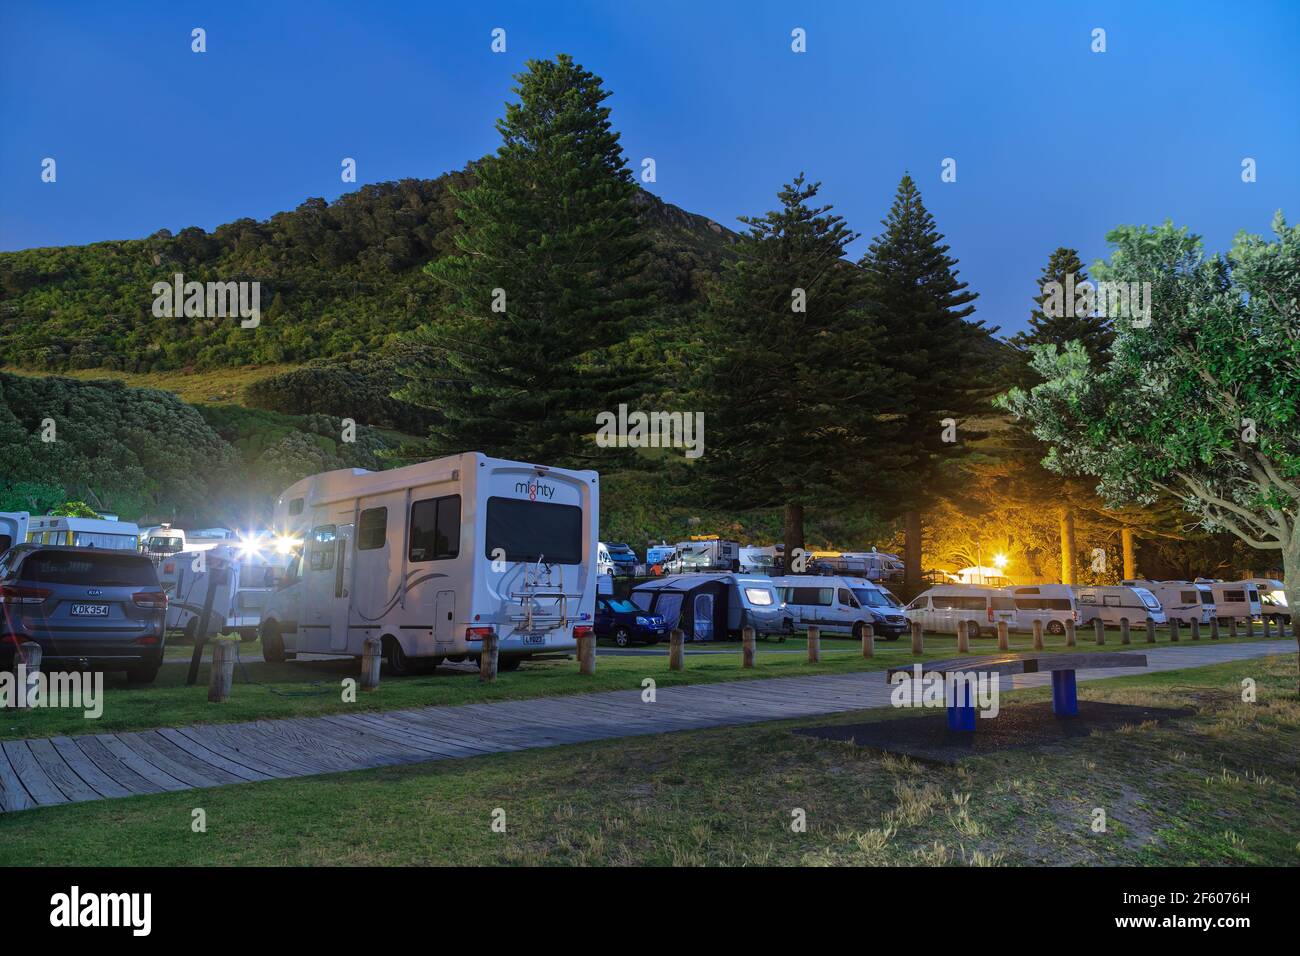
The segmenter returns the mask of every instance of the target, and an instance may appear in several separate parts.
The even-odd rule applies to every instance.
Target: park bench
[[[1011,654],[957,658],[924,663],[920,664],[922,677],[933,675],[944,678],[949,730],[958,731],[975,731],[976,716],[972,691],[967,681],[949,681],[946,676],[954,673],[971,674],[1008,675],[1050,672],[1052,677],[1052,711],[1059,716],[1078,716],[1076,669],[1102,669],[1147,666],[1147,655],[1133,652],[1113,653],[1071,653]],[[892,684],[895,673],[915,676],[915,665],[888,668],[885,679]]]

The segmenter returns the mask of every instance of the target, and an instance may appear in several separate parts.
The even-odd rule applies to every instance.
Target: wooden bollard
[[[1251,639],[1254,635],[1254,630],[1253,617],[1247,614],[1246,619],[1245,636]]]
[[[1131,644],[1131,638],[1130,621],[1126,618],[1122,618],[1120,622],[1121,640],[1121,645],[1127,645]]]
[[[583,636],[578,639],[578,654],[580,674],[588,676],[594,675],[596,666],[596,636],[594,628],[587,631]]]
[[[380,684],[380,674],[382,658],[382,640],[378,637],[368,637],[363,641],[361,667],[360,688],[365,691],[372,691],[377,690]]]
[[[1232,617],[1228,619],[1229,621],[1229,636],[1234,639],[1238,637],[1238,621],[1236,617]]]
[[[669,645],[669,669],[673,671],[682,671],[684,663],[684,632],[679,629],[674,629],[670,632]]]
[[[208,702],[219,703],[227,701],[231,695],[236,646],[240,638],[221,635],[213,639],[208,695]]]
[[[869,659],[874,657],[874,629],[872,624],[864,624],[862,631],[862,655],[864,659]]]
[[[1211,617],[1210,622],[1210,636],[1211,640],[1220,640],[1220,627],[1217,615]]]
[[[1180,630],[1178,621],[1170,618],[1169,623],[1170,639],[1171,643],[1178,643],[1180,640]]]
[[[970,637],[969,633],[971,626],[971,622],[959,622],[957,628],[957,649],[958,653],[969,653],[970,647]]]
[[[1278,617],[1278,635],[1281,639],[1287,637],[1287,631],[1289,622],[1286,617]]]
[[[807,629],[807,658],[809,663],[818,663],[821,659],[820,630],[819,626],[815,625],[809,625]]]
[[[1269,617],[1265,615],[1261,616],[1263,631],[1263,636],[1266,640],[1271,637],[1271,621]]]
[[[1105,623],[1102,618],[1098,617],[1093,620],[1095,636],[1095,641],[1097,645],[1105,645]]]
[[[1074,647],[1077,643],[1076,626],[1074,620],[1070,619],[1064,622],[1066,638],[1066,647]]]
[[[1193,618],[1190,623],[1190,641],[1200,641],[1200,622],[1199,618]]]
[[[1003,651],[1009,651],[1009,630],[1007,622],[1004,620],[997,621],[998,646],[998,650]]]
[[[1146,621],[1146,642],[1149,644],[1156,644],[1156,626],[1154,621],[1152,618],[1148,617]]]
[[[742,630],[742,668],[749,669],[755,667],[756,641],[756,634],[754,628],[746,626]]]
[[[1044,642],[1043,633],[1044,635],[1043,623],[1041,619],[1036,619],[1032,621],[1033,643],[1033,650],[1044,650]]]
[[[13,664],[16,679],[19,673],[18,668],[22,667],[22,681],[15,680],[13,694],[7,701],[7,709],[16,709],[25,708],[30,700],[38,683],[42,664],[43,651],[40,645],[34,642],[25,642],[19,645]]]
[[[499,639],[496,631],[484,634],[481,641],[481,651],[479,661],[479,680],[483,683],[493,682],[497,679],[499,666]],[[578,653],[580,660],[582,655],[582,638],[578,637]]]
[[[918,621],[911,622],[911,651],[913,656],[919,656],[924,654],[924,641],[922,624]]]

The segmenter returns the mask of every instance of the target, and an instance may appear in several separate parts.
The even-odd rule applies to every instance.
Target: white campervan
[[[741,573],[755,573],[771,575],[775,569],[777,552],[775,546],[740,546],[739,551],[739,569]]]
[[[497,634],[501,669],[510,671],[529,655],[572,652],[577,637],[593,627],[597,575],[598,477],[594,471],[574,471],[468,453],[381,472],[347,468],[302,479],[283,493],[275,507],[275,532],[302,540],[301,549],[263,613],[261,636],[268,661],[303,652],[360,656],[366,638],[380,637],[391,670],[401,675],[442,661],[479,658],[484,634]]]
[[[1255,584],[1248,581],[1227,582],[1218,580],[1198,579],[1196,583],[1208,585],[1213,595],[1216,615],[1224,623],[1233,618],[1240,619],[1260,619],[1263,611],[1259,590]]]
[[[1119,626],[1123,620],[1128,620],[1131,626],[1145,625],[1148,618],[1158,625],[1167,623],[1165,612],[1160,602],[1153,593],[1141,586],[1074,586],[1081,625],[1087,625],[1099,617],[1107,625]]]
[[[1040,585],[1012,586],[1004,589],[1013,599],[1017,612],[1018,628],[1031,631],[1034,620],[1041,620],[1046,631],[1055,635],[1064,634],[1067,622],[1078,624],[1080,619],[1074,593],[1068,585],[1056,584],[1038,584]]]
[[[959,625],[968,629],[973,625],[981,636],[995,636],[998,621],[1005,621],[1011,630],[1018,630],[1018,618],[1015,602],[1011,595],[991,586],[956,584],[942,584],[930,588],[918,596],[903,611],[910,622],[921,622],[924,631],[958,633]]]
[[[1255,585],[1259,595],[1262,613],[1276,623],[1279,619],[1290,624],[1291,616],[1283,582],[1277,579],[1259,578],[1250,578],[1246,583]]]
[[[30,514],[26,512],[16,512],[8,513],[0,512],[0,554],[2,554],[12,546],[26,541],[28,524],[30,519]]]
[[[207,637],[222,633],[235,633],[250,641],[258,635],[263,611],[284,575],[291,557],[277,552],[271,539],[265,539],[265,547],[227,545],[159,557],[159,583],[169,599],[166,617],[168,631],[182,631],[189,640],[196,639],[210,584],[215,587]]]
[[[1142,587],[1154,594],[1164,610],[1167,621],[1177,621],[1180,625],[1189,626],[1194,619],[1201,624],[1209,624],[1216,612],[1213,590],[1207,585],[1184,581],[1124,580],[1122,585]]]
[[[87,547],[115,550],[138,551],[139,529],[134,523],[102,518],[93,519],[87,518],[51,516],[37,516],[30,519],[26,540],[33,543]]]
[[[853,592],[854,582],[836,576],[814,575],[785,575],[771,578],[772,583],[778,590],[797,627],[819,626],[823,632],[849,634],[861,640],[864,625],[875,625],[877,616]]]

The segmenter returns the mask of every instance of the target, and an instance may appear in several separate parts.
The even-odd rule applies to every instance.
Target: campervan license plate
[[[523,637],[523,643],[529,645],[540,645],[545,643],[545,635],[541,634],[525,634]]]
[[[71,608],[71,613],[73,616],[106,617],[109,615],[109,605],[105,604],[73,604]]]

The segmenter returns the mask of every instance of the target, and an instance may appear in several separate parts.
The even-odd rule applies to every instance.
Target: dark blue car
[[[668,624],[662,616],[645,612],[629,601],[620,599],[602,597],[597,599],[594,624],[597,638],[612,638],[616,645],[623,647],[633,643],[657,643],[668,636]]]

